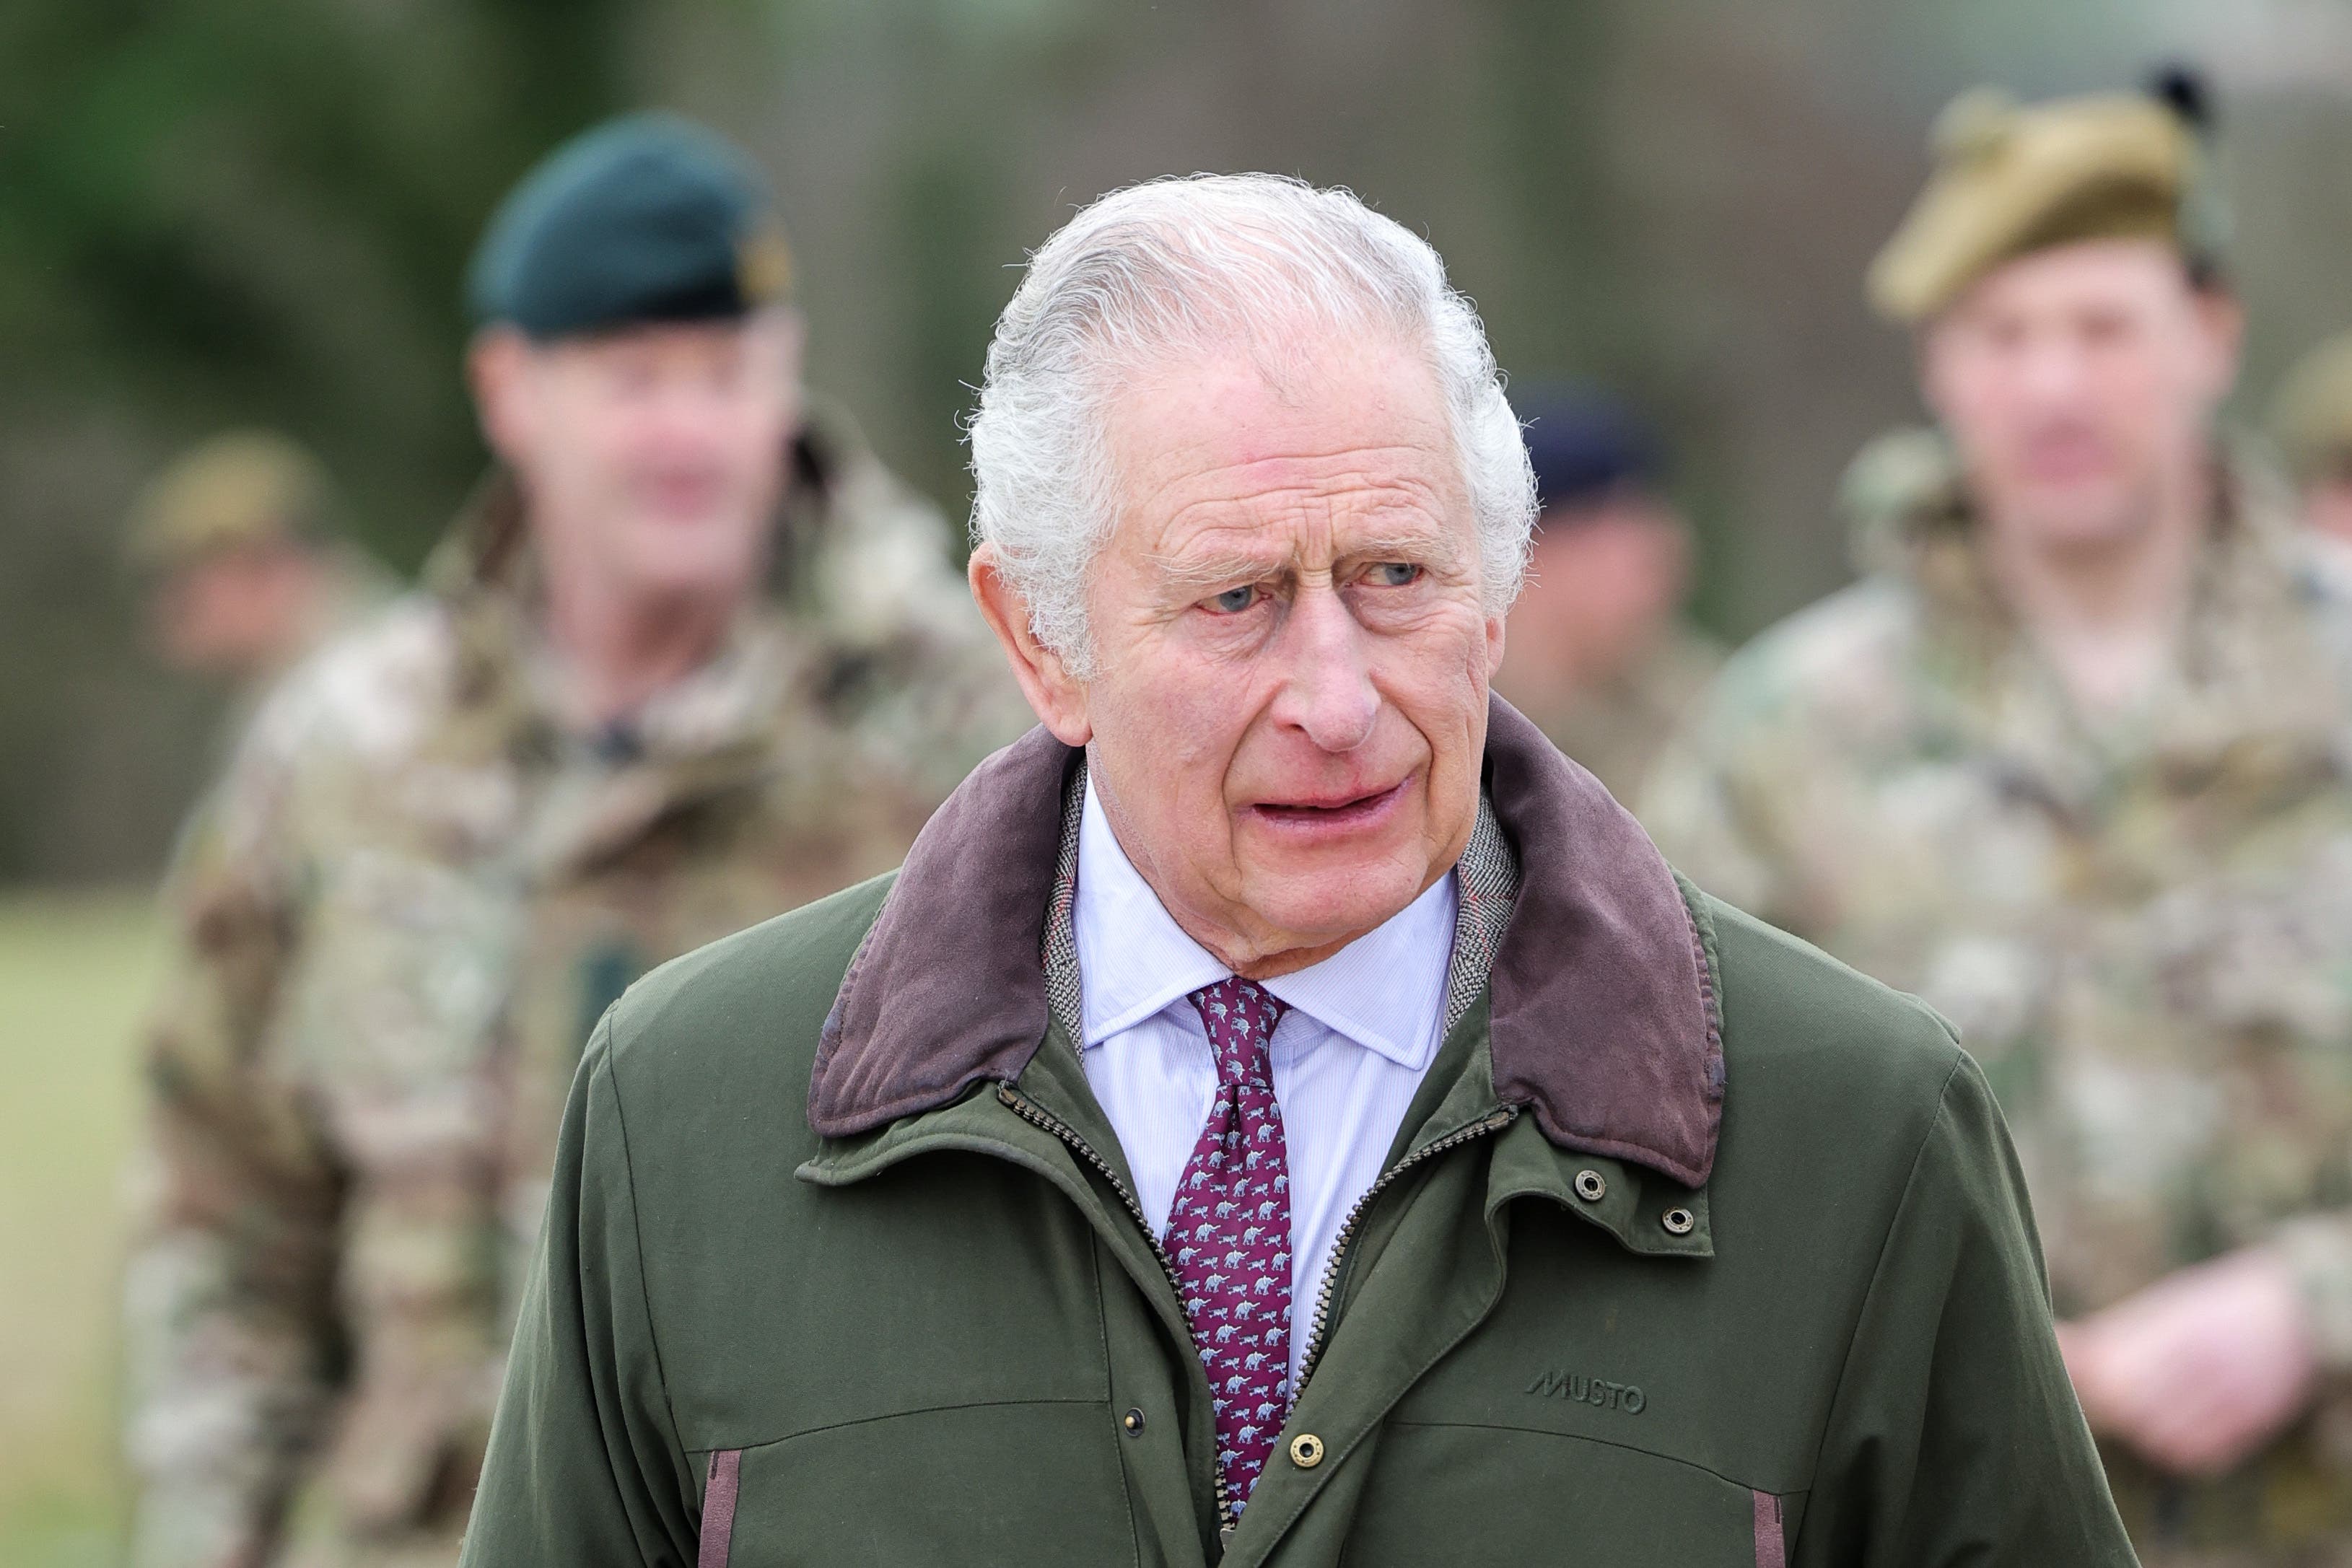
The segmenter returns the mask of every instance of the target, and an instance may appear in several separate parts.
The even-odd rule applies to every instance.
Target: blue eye
[[[1228,590],[1215,596],[1211,601],[1218,612],[1223,613],[1236,613],[1250,608],[1255,601],[1257,591],[1254,584]]]
[[[1418,565],[1402,562],[1379,563],[1373,570],[1373,579],[1379,585],[1393,587],[1408,586],[1419,579],[1423,570]]]

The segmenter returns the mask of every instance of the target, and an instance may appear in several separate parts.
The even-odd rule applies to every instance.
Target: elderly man
[[[1936,1017],[1679,883],[1628,815],[1489,691],[1534,510],[1526,459],[1479,324],[1424,242],[1348,196],[1262,175],[1144,184],[1088,207],[1041,249],[1000,322],[971,436],[979,481],[971,581],[1044,727],[978,768],[926,829],[902,870],[709,948],[639,984],[598,1026],[566,1115],[551,1204],[467,1548],[476,1567],[824,1563],[2129,1563],[2053,1338],[2021,1193],[1985,1085]]]
[[[2103,1443],[2118,1506],[2150,1564],[2352,1563],[2352,572],[2336,545],[2297,527],[2283,487],[2214,429],[2237,362],[2240,315],[2221,272],[2206,150],[2178,91],[2171,101],[2116,94],[2027,108],[1974,96],[1947,118],[1937,173],[1873,273],[1874,302],[1916,329],[1923,389],[1940,427],[1874,442],[1848,481],[1867,576],[1743,650],[1669,755],[1642,805],[1661,846],[1695,878],[1954,1018],[2017,1130],[2082,1406]]]

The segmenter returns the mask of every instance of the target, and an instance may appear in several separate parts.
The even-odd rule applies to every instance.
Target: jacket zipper
[[[1517,1116],[1517,1107],[1507,1107],[1412,1152],[1381,1175],[1351,1208],[1338,1235],[1319,1288],[1308,1343],[1291,1400],[1294,1406],[1319,1360],[1339,1270],[1357,1227],[1372,1202],[1398,1177],[1428,1159],[1507,1126]],[[1150,1226],[1139,1201],[1112,1166],[1099,1155],[1076,1129],[1043,1110],[1005,1082],[997,1084],[999,1101],[1021,1117],[1060,1139],[1100,1175],[1121,1199],[1161,1267],[1190,1332],[1191,1317],[1184,1307],[1182,1280]],[[1236,1523],[1222,1473],[1212,1465],[1221,1532],[1229,1537]]]
[[[1323,1275],[1311,1323],[1310,1335],[1292,1398],[1294,1406],[1320,1359],[1339,1275],[1359,1223],[1377,1197],[1402,1175],[1425,1160],[1507,1126],[1518,1114],[1517,1107],[1507,1107],[1417,1149],[1383,1173],[1351,1207],[1335,1240]]]
[[[1190,1315],[1183,1303],[1184,1288],[1179,1272],[1154,1233],[1140,1204],[1113,1167],[1096,1152],[1077,1131],[1034,1103],[1007,1083],[999,1082],[997,1092],[1000,1101],[1022,1118],[1058,1137],[1103,1177],[1121,1199],[1160,1263],[1190,1333],[1192,1329]],[[1212,1469],[1221,1534],[1230,1536],[1238,1520],[1231,1506],[1223,1477],[1213,1460]]]

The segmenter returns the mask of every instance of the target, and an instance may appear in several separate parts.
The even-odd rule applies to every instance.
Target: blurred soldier
[[[2271,429],[2299,489],[2305,518],[2311,526],[2336,538],[2352,541],[2352,331],[2326,340],[2299,361],[2282,384],[2271,411]]]
[[[1541,507],[1526,585],[1509,618],[1506,657],[1496,687],[1621,800],[1630,800],[1666,738],[1715,672],[1721,653],[1679,617],[1689,585],[1692,549],[1690,528],[1658,488],[1660,465],[1654,442],[1622,408],[1593,397],[1554,392],[1518,405]]]
[[[133,508],[125,553],[152,585],[150,617],[155,645],[170,665],[253,695],[334,632],[347,629],[389,595],[386,575],[347,539],[341,504],[322,465],[296,444],[275,433],[255,430],[221,434],[184,453],[151,483]]]
[[[153,1124],[144,1235],[129,1270],[129,1447],[137,1480],[136,1560],[142,1564],[447,1564],[466,1519],[566,1087],[586,1033],[605,1005],[648,966],[895,862],[939,790],[982,749],[982,727],[1016,700],[946,553],[943,527],[842,429],[805,420],[785,252],[754,175],[739,152],[681,120],[641,116],[590,132],[541,164],[494,218],[471,279],[479,328],[469,366],[484,429],[501,463],[427,567],[425,589],[299,669],[257,716],[221,798],[222,872],[185,894],[184,948],[150,1046]],[[795,612],[780,613],[764,583],[774,573]]]
[[[2175,82],[2167,99],[2095,98],[2028,109],[1974,95],[1947,112],[1932,181],[1871,274],[1874,305],[1917,330],[1923,391],[1941,426],[1873,446],[1848,484],[1866,577],[1737,654],[1654,780],[1649,819],[1667,853],[1701,883],[1941,1009],[1985,1065],[2013,1124],[2040,1222],[2070,1369],[2135,1539],[2150,1564],[2352,1563],[2352,572],[2332,546],[2296,527],[2284,493],[2212,433],[2238,361],[2239,309],[2223,286],[2197,95]]]
[[[131,565],[147,581],[152,641],[168,665],[224,687],[231,700],[209,772],[219,771],[268,688],[312,651],[383,608],[394,592],[391,576],[350,538],[343,506],[323,465],[297,444],[275,432],[253,430],[221,434],[184,453],[153,479],[134,506],[124,548]],[[223,850],[207,779],[207,793],[181,826],[165,900],[175,904],[178,886],[210,873]]]

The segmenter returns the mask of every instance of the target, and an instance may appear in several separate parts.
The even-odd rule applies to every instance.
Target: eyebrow
[[[1188,598],[1217,589],[1262,580],[1271,575],[1280,575],[1293,569],[1295,563],[1286,551],[1282,557],[1240,553],[1227,553],[1191,559],[1171,556],[1156,556],[1152,558],[1165,585]]]
[[[1296,557],[1286,549],[1279,554],[1232,550],[1190,559],[1175,555],[1155,555],[1151,559],[1167,586],[1189,594],[1291,574],[1297,567]],[[1339,561],[1409,560],[1446,568],[1459,563],[1463,553],[1432,530],[1402,530],[1372,535],[1356,542],[1339,557]]]

